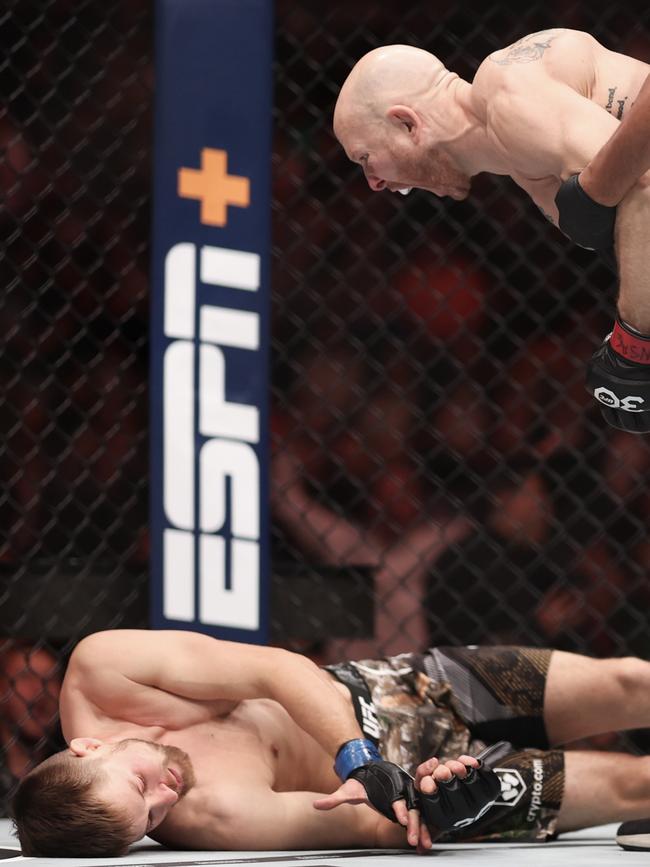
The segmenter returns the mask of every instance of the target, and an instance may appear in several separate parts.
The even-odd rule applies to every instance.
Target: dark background
[[[585,361],[612,325],[616,278],[594,255],[571,246],[509,180],[480,175],[467,202],[457,203],[414,191],[408,198],[372,193],[331,135],[331,115],[339,86],[356,59],[377,45],[401,41],[429,49],[468,81],[486,54],[536,30],[557,25],[587,30],[609,47],[650,61],[650,13],[641,4],[534,3],[516,11],[508,3],[398,3],[393,0],[322,3],[276,2],[273,180],[272,464],[273,570],[276,577],[273,640],[309,653],[318,660],[396,652],[438,643],[527,643],[603,655],[648,654],[648,440],[607,429],[583,387]],[[0,567],[0,774],[3,798],[29,765],[57,747],[56,700],[67,656],[79,637],[98,628],[147,625],[147,401],[149,238],[154,71],[152,55],[153,10],[148,2],[13,0],[0,13],[1,328]]]

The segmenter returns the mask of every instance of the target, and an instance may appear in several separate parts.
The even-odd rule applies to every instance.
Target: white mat
[[[11,826],[9,820],[0,820],[0,858],[8,859],[6,867],[22,862],[28,862],[36,867],[41,864],[64,867],[82,867],[94,865],[115,865],[151,867],[201,867],[205,865],[268,865],[272,867],[384,867],[422,867],[426,862],[412,851],[378,850],[301,852],[198,852],[170,851],[147,839],[135,845],[128,856],[120,859],[56,859],[22,858],[16,840],[10,833]],[[464,844],[436,846],[425,859],[438,858],[437,867],[546,867],[633,867],[650,862],[650,854],[623,851],[614,842],[616,824],[565,835],[554,843],[540,845],[528,844]]]

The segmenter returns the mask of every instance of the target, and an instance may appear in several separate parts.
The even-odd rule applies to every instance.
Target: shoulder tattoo
[[[558,34],[551,30],[545,30],[526,36],[519,40],[507,49],[505,49],[506,53],[500,57],[493,55],[489,55],[489,59],[494,63],[503,66],[518,63],[529,63],[539,60],[544,54]]]

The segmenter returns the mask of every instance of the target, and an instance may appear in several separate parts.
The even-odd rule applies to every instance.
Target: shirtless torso
[[[483,172],[510,176],[530,197],[552,223],[559,224],[555,196],[562,182],[579,173],[607,143],[637,97],[650,70],[649,64],[607,49],[587,33],[564,29],[552,29],[529,35],[485,58],[471,83],[461,79],[427,51],[399,44],[372,50],[358,62],[342,86],[334,113],[334,131],[349,158],[361,165],[372,190],[402,191],[417,188],[462,201],[470,193],[471,177]],[[650,173],[643,174],[617,206],[614,242],[619,274],[618,316],[642,334],[650,333],[650,280],[647,267],[648,229],[650,222]]]
[[[472,85],[472,106],[485,125],[489,142],[503,161],[506,173],[527,192],[547,217],[557,224],[557,210],[554,200],[561,180],[580,171],[615,130],[619,122],[632,105],[650,70],[650,66],[642,61],[607,49],[587,33],[561,29],[554,29],[532,34],[486,58],[478,69]]]
[[[296,723],[285,706],[294,706],[303,717],[303,725],[319,734],[336,715],[348,720],[351,737],[359,736],[348,689],[305,660],[279,651],[273,667],[275,678],[287,680],[276,698],[220,699],[218,695],[246,694],[249,661],[240,662],[241,647],[190,633],[119,631],[95,635],[80,644],[71,660],[61,696],[61,720],[66,741],[90,735],[110,744],[130,737],[177,747],[189,754],[195,774],[195,785],[149,835],[167,846],[198,849],[271,849],[382,845],[405,846],[404,830],[364,805],[342,805],[329,813],[315,810],[312,803],[320,794],[333,792],[340,784],[332,768],[332,756],[325,747]],[[249,648],[253,665],[260,650],[268,652],[269,648]],[[311,727],[312,707],[323,720]],[[309,701],[311,708],[297,709]]]

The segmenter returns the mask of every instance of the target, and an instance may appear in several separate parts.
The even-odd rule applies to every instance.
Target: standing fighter
[[[625,431],[650,432],[650,270],[647,266],[647,250],[650,243],[650,190],[647,179],[636,172],[648,163],[639,158],[614,193],[626,190],[617,206],[602,204],[585,193],[577,177],[611,137],[641,91],[650,67],[641,61],[608,50],[587,33],[554,28],[530,35],[488,56],[479,67],[471,84],[459,78],[430,53],[410,46],[395,45],[373,50],[358,61],[341,89],[334,115],[334,132],[351,159],[361,164],[371,189],[407,192],[413,186],[462,201],[468,195],[472,176],[484,171],[510,176],[531,197],[547,218],[578,244],[617,259],[620,283],[617,316],[613,330],[589,363],[587,382],[608,423]],[[589,190],[589,174],[599,166],[597,161],[584,180]]]
[[[303,657],[282,650],[220,641],[192,632],[113,631],[95,634],[80,643],[71,658],[61,694],[61,722],[70,748],[43,762],[21,782],[12,807],[25,855],[115,855],[146,833],[165,845],[196,849],[328,849],[344,847],[398,847],[418,841],[417,813],[406,806],[415,805],[433,828],[455,828],[453,838],[543,842],[563,831],[650,815],[650,758],[574,750],[565,752],[558,746],[598,733],[650,726],[650,663],[635,659],[596,660],[559,651],[506,647],[434,648],[425,653],[335,665],[325,672]],[[497,766],[493,774],[467,754],[503,738],[506,742],[485,763]],[[420,762],[424,756],[450,757],[463,753],[458,760]],[[430,844],[426,825],[420,826],[420,849]],[[368,807],[365,788],[371,801],[396,825]],[[415,773],[415,793],[405,772],[391,762]],[[377,744],[388,761],[380,761]]]

